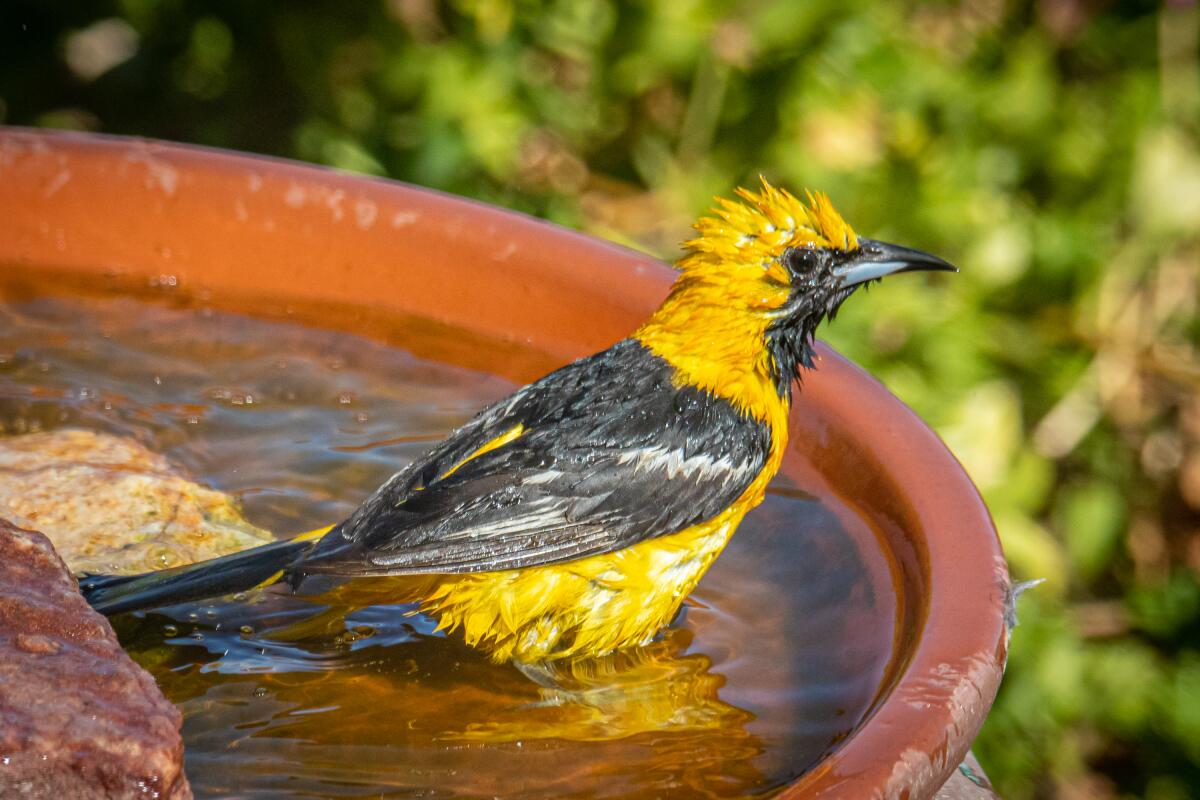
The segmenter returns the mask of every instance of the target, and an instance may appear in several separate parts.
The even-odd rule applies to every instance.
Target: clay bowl
[[[283,161],[131,139],[0,129],[0,262],[59,273],[115,273],[164,280],[222,297],[268,296],[327,309],[323,323],[367,329],[392,313],[420,314],[487,337],[527,343],[563,362],[606,346],[630,332],[663,297],[673,274],[668,267],[642,255],[525,216],[389,181],[362,178]],[[872,713],[836,750],[784,791],[782,797],[931,797],[961,761],[994,699],[1007,650],[1003,614],[1009,578],[987,508],[961,467],[936,436],[884,387],[827,347],[821,347],[819,370],[807,378],[792,416],[792,446],[783,469],[804,486],[822,483],[841,495],[858,498],[879,531],[905,611],[889,678]],[[338,309],[366,309],[368,314],[341,314]]]

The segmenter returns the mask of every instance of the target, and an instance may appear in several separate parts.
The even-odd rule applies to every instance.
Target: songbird
[[[133,577],[89,576],[80,582],[90,604],[107,614],[215,597],[286,579],[294,588],[309,575],[333,575],[355,582],[370,577],[418,576],[420,609],[498,662],[534,663],[603,654],[648,642],[670,621],[749,511],[760,503],[782,460],[788,436],[788,410],[801,370],[813,367],[815,330],[858,288],[884,276],[914,270],[956,270],[951,264],[926,252],[858,237],[822,193],[807,193],[805,202],[763,180],[760,191],[740,190],[696,223],[667,299],[630,337],[548,374],[483,411],[383,484],[345,520],[330,528],[198,564]]]

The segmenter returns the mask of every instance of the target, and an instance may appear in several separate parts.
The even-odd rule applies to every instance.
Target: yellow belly
[[[730,539],[747,508],[740,503],[715,518],[672,535],[652,539],[618,551],[560,564],[497,572],[439,576],[421,604],[422,610],[439,618],[439,630],[460,630],[467,643],[484,651],[495,661],[517,660],[527,662],[596,655],[647,642],[675,616],[680,605]]]
[[[787,433],[785,427],[772,436],[772,447],[763,469],[739,499],[717,517],[675,533],[650,539],[621,550],[559,564],[483,573],[356,578],[321,595],[321,600],[346,609],[381,603],[420,602],[420,610],[438,618],[438,630],[459,631],[468,644],[487,653],[496,663],[512,660],[528,663],[604,655],[616,650],[647,643],[672,620],[684,600],[728,542],[747,511],[758,505],[782,458]]]
[[[681,604],[726,545],[747,511],[761,503],[767,485],[779,466],[787,438],[787,404],[770,386],[766,375],[758,375],[752,383],[756,387],[754,417],[767,420],[772,429],[771,448],[762,470],[738,500],[717,517],[673,534],[650,539],[621,550],[559,564],[496,572],[355,579],[322,595],[322,601],[348,608],[373,604],[420,601],[420,610],[438,618],[438,630],[459,631],[468,644],[485,652],[496,662],[515,660],[528,663],[599,655],[649,642],[675,616]],[[508,441],[520,435],[520,427],[499,438]]]

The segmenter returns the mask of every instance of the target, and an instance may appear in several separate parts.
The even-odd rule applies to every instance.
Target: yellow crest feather
[[[811,246],[851,251],[858,248],[857,236],[833,206],[826,194],[819,192],[806,192],[806,203],[787,191],[773,186],[764,177],[760,177],[762,188],[757,192],[738,187],[736,193],[744,202],[719,198],[711,216],[702,217],[694,226],[699,235],[683,244],[689,253],[679,264],[684,271],[697,262],[708,262],[714,257],[721,260],[752,264],[762,264],[774,260],[788,247]]]

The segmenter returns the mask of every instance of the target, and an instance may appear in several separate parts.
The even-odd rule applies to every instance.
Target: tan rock
[[[126,574],[165,568],[219,556],[273,540],[269,533],[246,522],[230,497],[181,477],[166,459],[132,440],[83,430],[64,430],[0,438],[0,516],[22,526],[44,532],[73,572]]]

